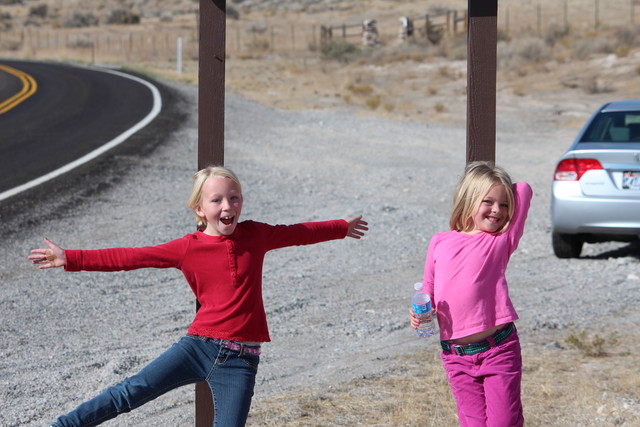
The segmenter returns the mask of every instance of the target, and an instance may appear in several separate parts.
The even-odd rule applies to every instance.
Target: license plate
[[[622,187],[623,189],[636,190],[640,190],[640,172],[626,171],[623,172]]]

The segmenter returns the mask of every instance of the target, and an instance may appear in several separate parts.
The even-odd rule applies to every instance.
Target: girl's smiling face
[[[482,200],[476,212],[472,217],[474,224],[474,228],[472,233],[482,232],[493,233],[497,232],[502,229],[508,218],[509,214],[507,192],[502,184],[495,184],[489,191]]]
[[[240,187],[234,180],[224,177],[214,176],[208,178],[204,183],[202,189],[202,195],[200,203],[196,206],[195,211],[197,215],[206,219],[207,224],[204,233],[213,236],[227,236],[232,234],[235,230],[241,213],[243,201]]]

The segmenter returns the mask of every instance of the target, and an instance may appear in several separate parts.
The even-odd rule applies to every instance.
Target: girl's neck
[[[474,229],[473,230],[467,231],[460,231],[460,233],[470,235],[478,234],[483,232],[482,230]]]

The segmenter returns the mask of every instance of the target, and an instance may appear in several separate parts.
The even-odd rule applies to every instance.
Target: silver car
[[[560,258],[579,257],[584,243],[611,241],[634,241],[640,239],[640,100],[610,102],[599,108],[586,123],[571,146],[559,161],[554,174],[551,203],[552,243],[555,255]]]

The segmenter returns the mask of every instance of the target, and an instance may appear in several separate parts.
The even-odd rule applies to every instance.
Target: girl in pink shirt
[[[69,413],[58,418],[52,426],[94,426],[138,407],[177,387],[198,382],[207,382],[210,388],[215,409],[214,426],[244,426],[251,404],[262,343],[270,340],[262,297],[262,266],[265,254],[269,251],[287,246],[311,244],[348,237],[359,239],[367,229],[367,223],[360,217],[338,220],[290,225],[272,225],[251,221],[239,222],[243,204],[241,184],[235,174],[224,167],[208,167],[195,174],[193,189],[187,205],[195,212],[198,223],[198,231],[167,243],[151,247],[90,250],[66,250],[45,239],[48,248],[34,249],[28,258],[42,269],[64,267],[66,271],[113,271],[143,268],[176,268],[181,270],[201,306],[186,335],[137,374],[112,387]]]
[[[449,232],[438,233],[431,239],[426,258],[423,285],[423,290],[430,295],[439,324],[443,363],[457,406],[460,426],[520,426],[524,423],[520,394],[522,365],[520,345],[514,322],[518,317],[509,296],[505,273],[511,255],[515,250],[522,235],[532,195],[531,187],[525,183],[512,184],[510,177],[504,170],[487,162],[474,162],[469,164],[456,190]],[[411,311],[411,324],[415,329],[419,323]]]

